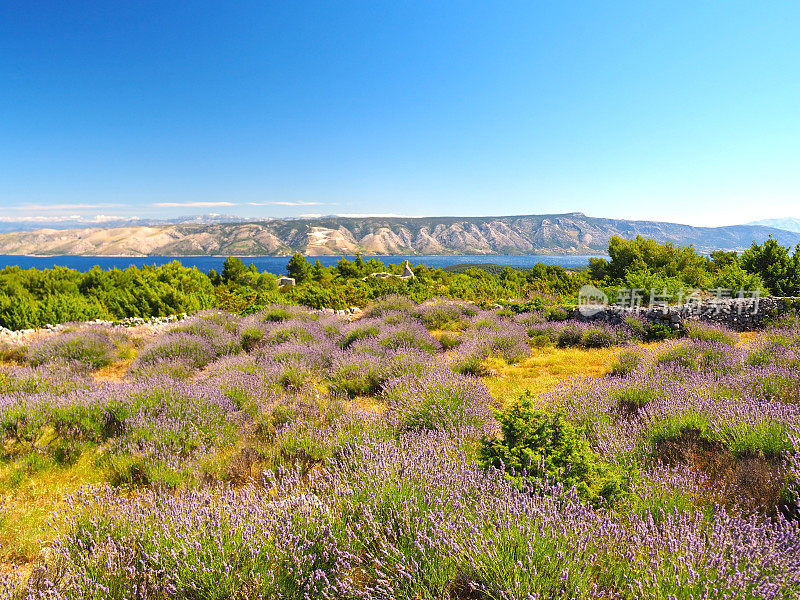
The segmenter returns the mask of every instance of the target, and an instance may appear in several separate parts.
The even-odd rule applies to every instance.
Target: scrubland
[[[161,333],[139,338],[123,328],[78,325],[23,348],[5,349],[0,378],[2,434],[0,542],[5,597],[14,598],[499,598],[796,598],[800,592],[800,534],[797,490],[800,479],[800,325],[790,316],[760,332],[739,335],[718,327],[693,324],[678,338],[633,317],[618,327],[548,320],[542,312],[491,311],[448,299],[418,304],[397,296],[372,303],[358,320],[313,315],[303,308],[275,305],[244,318],[215,310],[199,313]]]

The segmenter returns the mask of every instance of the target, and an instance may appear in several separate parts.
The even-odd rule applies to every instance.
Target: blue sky
[[[0,205],[3,219],[116,216],[161,217],[206,213],[275,217],[315,214],[493,215],[581,211],[594,216],[667,220],[695,224],[730,224],[768,217],[800,216],[800,3],[794,2],[235,2],[3,2],[0,6]]]

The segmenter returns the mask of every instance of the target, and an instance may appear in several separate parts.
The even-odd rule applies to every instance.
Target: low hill
[[[670,223],[589,217],[581,213],[495,217],[434,217],[430,218],[368,217],[361,218],[333,217],[303,220],[278,220],[238,223],[192,223],[62,230],[48,229],[0,234],[0,254],[176,256],[185,255],[288,255],[297,250],[308,255],[352,254],[358,251],[367,254],[583,254],[604,252],[612,235],[630,238],[638,235],[681,245],[693,244],[698,251],[706,252],[717,249],[741,250],[772,235],[782,244],[794,246],[800,241],[800,233],[758,225],[745,225],[708,228]]]

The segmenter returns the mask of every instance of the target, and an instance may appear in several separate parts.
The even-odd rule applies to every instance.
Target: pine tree
[[[287,264],[287,271],[289,276],[294,278],[297,284],[302,283],[308,280],[310,275],[310,266],[303,255],[299,252],[295,252]]]

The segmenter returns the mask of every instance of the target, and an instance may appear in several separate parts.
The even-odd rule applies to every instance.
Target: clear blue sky
[[[169,216],[214,212],[258,217],[312,214],[493,215],[582,211],[593,216],[658,219],[697,224],[728,224],[769,217],[800,216],[800,2],[787,2],[393,2],[44,2],[7,0],[0,5],[0,205],[3,218],[74,215]]]

